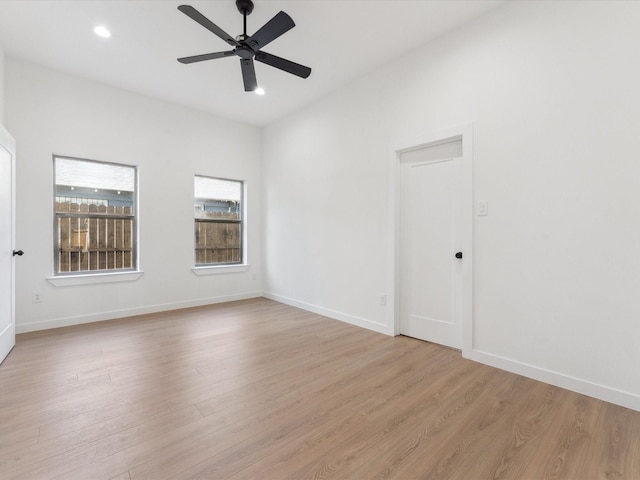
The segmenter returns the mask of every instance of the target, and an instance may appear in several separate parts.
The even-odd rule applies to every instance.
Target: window
[[[243,263],[243,182],[239,181],[200,176],[195,176],[194,187],[195,251],[195,266],[229,265]]]
[[[55,192],[54,247],[54,270],[55,274],[84,273],[93,273],[136,270],[136,167],[67,157],[54,156],[54,187]]]

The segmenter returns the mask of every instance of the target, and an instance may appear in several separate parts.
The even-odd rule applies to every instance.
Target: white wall
[[[388,262],[387,169],[390,145],[404,139],[463,124],[474,123],[474,199],[489,201],[489,216],[474,218],[474,271],[473,350],[464,353],[473,358],[640,410],[640,305],[640,163],[636,155],[640,125],[640,64],[635,60],[640,39],[640,2],[513,2],[347,86],[310,107],[264,130],[264,221],[265,289],[269,296],[380,331],[392,332],[384,307],[378,305],[379,295],[385,292],[391,272]]]
[[[6,126],[17,140],[17,245],[27,253],[18,262],[16,270],[16,321],[18,332],[30,330],[260,295],[261,235],[261,130],[56,72],[11,58],[6,59]],[[53,212],[52,157],[53,153],[139,166],[139,231],[140,265],[144,273],[138,281],[112,284],[55,287],[47,281],[53,271]],[[249,233],[248,255],[251,267],[247,272],[197,277],[193,272],[193,174],[247,180]],[[41,292],[43,303],[31,303],[34,290]]]

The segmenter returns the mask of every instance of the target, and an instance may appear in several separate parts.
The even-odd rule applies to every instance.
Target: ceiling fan
[[[243,18],[244,32],[235,39],[208,19],[193,7],[188,5],[181,5],[177,8],[183,13],[222,39],[234,48],[231,50],[178,58],[179,62],[186,64],[226,57],[235,55],[240,57],[241,68],[245,92],[253,92],[258,88],[254,65],[254,60],[266,64],[302,78],[307,78],[311,72],[310,68],[280,57],[268,53],[260,50],[265,46],[295,26],[294,22],[289,15],[282,11],[277,14],[255,33],[251,36],[247,36],[247,17],[253,10],[254,6],[252,0],[236,0],[236,5]]]

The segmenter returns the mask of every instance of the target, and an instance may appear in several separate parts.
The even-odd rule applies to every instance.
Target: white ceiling
[[[266,52],[312,67],[311,76],[305,80],[256,62],[257,81],[268,92],[264,97],[244,92],[239,62],[236,56],[188,65],[177,63],[178,57],[228,50],[230,46],[176,9],[182,2],[191,5],[224,30],[234,36],[242,32],[242,18],[233,0],[196,1],[152,0],[99,0],[85,1],[1,0],[0,5],[0,43],[6,55],[24,59],[65,72],[258,126],[264,126],[344,85],[480,15],[502,4],[503,0],[254,0],[255,9],[248,19],[248,33],[252,34],[281,9],[293,18],[297,26],[264,48]],[[112,39],[98,38],[91,29],[98,24],[106,25],[112,32]]]

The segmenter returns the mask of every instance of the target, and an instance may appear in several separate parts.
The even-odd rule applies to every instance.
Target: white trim
[[[386,323],[393,334],[398,335],[400,331],[399,318],[399,303],[397,297],[399,291],[399,208],[400,155],[409,151],[450,142],[458,139],[462,141],[462,184],[463,196],[462,223],[460,235],[462,250],[464,254],[463,270],[462,333],[463,355],[473,349],[473,302],[472,288],[473,276],[472,272],[473,256],[473,124],[466,124],[392,142],[388,154],[387,213],[388,223],[387,254],[388,276],[387,291],[389,292]]]
[[[375,322],[359,317],[304,302],[272,293],[264,292],[263,297],[285,304],[292,306],[321,315],[353,325],[388,335],[394,335],[389,329],[387,325]]]
[[[263,293],[255,291],[237,294],[205,298],[194,300],[132,308],[102,312],[93,314],[62,318],[17,325],[16,329],[18,333],[23,333],[82,324],[97,322],[116,319],[139,315],[203,306],[227,302],[261,297]]]
[[[587,381],[567,375],[510,359],[478,350],[473,350],[469,352],[463,352],[463,356],[468,359],[546,383],[628,408],[640,411],[640,396],[629,392],[623,391],[607,386]]]
[[[250,264],[235,264],[233,265],[214,265],[195,267],[192,268],[192,272],[196,275],[201,276],[234,273],[245,272],[250,268]]]
[[[410,164],[410,168],[416,168],[430,165],[448,162],[455,160],[460,157],[448,157],[450,158],[445,158],[441,159],[433,160],[421,163],[412,163]]]
[[[114,272],[94,274],[71,275],[47,277],[47,281],[57,287],[72,286],[96,284],[136,281],[145,273],[141,271],[135,271],[133,272]]]

